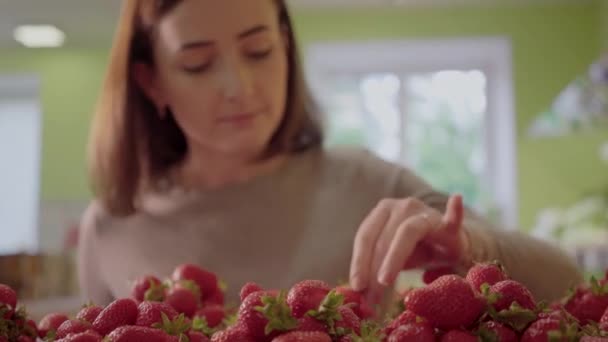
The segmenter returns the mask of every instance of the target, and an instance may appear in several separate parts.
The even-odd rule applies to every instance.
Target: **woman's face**
[[[285,112],[288,71],[287,50],[287,36],[280,26],[277,8],[273,0],[184,0],[160,21],[155,42],[155,69],[143,68],[145,77],[138,76],[139,83],[158,108],[169,107],[187,139],[191,149],[235,157],[253,158],[259,155],[266,147],[281,121]]]

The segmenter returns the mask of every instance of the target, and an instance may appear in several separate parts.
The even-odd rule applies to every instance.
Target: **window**
[[[434,40],[424,41],[320,44],[311,46],[308,52],[308,75],[313,92],[325,110],[328,133],[327,145],[358,145],[367,147],[383,158],[410,167],[434,186],[442,191],[463,193],[466,203],[510,228],[517,228],[515,173],[514,114],[512,100],[510,49],[508,40],[497,39]]]
[[[25,77],[0,77],[0,230],[0,255],[34,252],[38,249],[39,168],[40,158],[41,121],[38,100],[38,83],[36,79]]]

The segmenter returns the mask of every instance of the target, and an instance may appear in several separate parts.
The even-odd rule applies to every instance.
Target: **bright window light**
[[[29,48],[43,48],[58,47],[63,45],[65,41],[65,33],[54,26],[50,25],[26,25],[17,27],[14,31],[14,39],[23,45]]]

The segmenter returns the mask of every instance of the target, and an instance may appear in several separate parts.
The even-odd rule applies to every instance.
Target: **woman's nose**
[[[226,63],[222,72],[222,91],[226,99],[230,101],[239,101],[247,98],[252,92],[253,86],[253,82],[251,73],[246,66],[241,63],[236,61],[232,62]]]

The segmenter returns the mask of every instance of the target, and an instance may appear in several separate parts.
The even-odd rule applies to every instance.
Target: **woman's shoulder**
[[[383,159],[368,149],[362,147],[350,146],[338,146],[324,149],[324,159],[330,164],[343,170],[351,170],[358,174],[377,175],[382,176],[393,175],[403,171],[404,167],[393,162]]]

